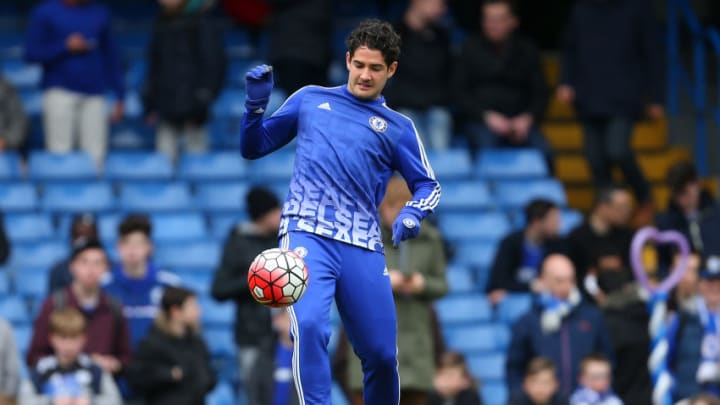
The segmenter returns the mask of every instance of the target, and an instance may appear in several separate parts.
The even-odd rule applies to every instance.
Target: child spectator
[[[482,405],[482,401],[478,393],[477,386],[468,369],[464,358],[462,354],[455,352],[446,352],[441,356],[434,380],[434,391],[430,394],[428,405]]]
[[[550,359],[542,357],[537,357],[530,362],[527,368],[522,388],[522,390],[512,394],[510,399],[507,405],[568,405],[567,399],[562,397],[559,392],[559,384],[556,374],[556,367]]]
[[[585,357],[582,361],[580,365],[579,387],[573,394],[570,400],[570,405],[621,405],[624,403],[612,392],[611,383],[612,379],[611,374],[611,365],[607,357],[601,354],[592,354]]]
[[[86,355],[81,353],[86,344],[86,318],[75,308],[68,307],[63,309],[55,310],[50,316],[49,339],[55,354],[40,359],[34,369],[30,371],[31,383],[24,385],[21,396],[21,403],[29,405],[51,404],[58,405],[107,405],[122,404],[122,400],[112,377]]]
[[[168,404],[177,405],[192,405],[203,404],[205,396],[215,386],[216,377],[211,365],[208,349],[198,332],[201,311],[194,293],[186,288],[169,287],[164,290],[161,302],[161,310],[149,332],[140,342],[128,371],[128,378],[133,389],[143,397],[146,403],[156,405]]]
[[[159,270],[150,260],[153,248],[151,238],[152,232],[151,223],[145,215],[130,215],[121,222],[118,229],[119,239],[117,247],[121,263],[113,268],[110,276],[105,284],[105,290],[122,303],[124,313],[129,322],[131,347],[135,348],[140,339],[145,336],[156,315],[163,287],[179,285],[179,278],[172,274]]]
[[[16,399],[20,385],[20,363],[18,351],[13,333],[12,326],[6,321],[0,318],[0,405],[15,405]]]

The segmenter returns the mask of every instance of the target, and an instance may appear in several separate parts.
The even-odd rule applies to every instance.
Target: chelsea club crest
[[[377,116],[373,116],[369,118],[369,123],[372,129],[376,132],[380,133],[384,133],[387,129],[388,125],[386,121],[382,118]]]

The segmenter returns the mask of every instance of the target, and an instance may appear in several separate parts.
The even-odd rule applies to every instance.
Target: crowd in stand
[[[650,342],[646,297],[629,271],[632,212],[652,209],[649,189],[629,145],[635,120],[662,118],[662,62],[650,6],[639,0],[580,0],[571,12],[563,54],[561,81],[554,97],[573,105],[584,130],[585,151],[596,188],[595,203],[585,222],[560,239],[560,207],[549,201],[537,199],[525,206],[525,226],[501,240],[485,293],[492,304],[499,304],[511,293],[533,293],[533,307],[514,324],[506,367],[510,405],[651,404],[651,387],[647,365]],[[199,404],[217,381],[199,331],[200,308],[194,292],[152,262],[152,226],[145,215],[128,215],[117,228],[119,261],[111,264],[91,214],[77,215],[71,227],[72,254],[50,271],[49,292],[37,315],[26,361],[30,377],[23,382],[10,324],[0,321],[0,403],[107,404],[130,403]],[[388,105],[411,117],[429,149],[443,150],[455,145],[467,145],[475,156],[482,148],[535,148],[542,152],[552,173],[553,153],[540,128],[551,92],[545,81],[539,48],[515,31],[520,23],[509,0],[484,0],[475,29],[457,43],[447,25],[447,6],[443,0],[411,0],[395,26],[403,41],[400,69],[385,93]],[[35,8],[28,20],[25,59],[43,66],[42,124],[47,151],[60,153],[82,148],[101,167],[108,149],[108,123],[122,120],[124,93],[120,58],[113,38],[110,10],[93,0],[49,0]],[[674,398],[695,405],[720,404],[720,356],[717,325],[720,306],[720,212],[690,163],[675,164],[667,176],[671,193],[669,208],[657,216],[655,223],[662,230],[677,230],[687,237],[693,252],[684,278],[671,295],[669,365],[676,380]],[[212,1],[159,0],[162,9],[154,24],[148,54],[148,71],[142,95],[145,122],[156,127],[156,149],[175,160],[180,151],[208,151],[207,121],[227,75],[222,33],[209,14]],[[409,263],[402,263],[395,250],[385,252],[398,313],[400,378],[403,404],[472,405],[483,403],[462,354],[446,350],[431,303],[449,292],[445,274],[448,250],[438,230],[429,223],[410,245]],[[290,325],[286,314],[254,303],[247,289],[246,270],[258,251],[277,246],[281,202],[267,189],[253,188],[247,196],[249,222],[232,227],[211,285],[213,299],[236,303],[236,340],[243,390],[249,404],[296,404],[292,386]],[[229,0],[224,9],[252,30],[268,30],[268,60],[274,67],[278,87],[290,94],[305,84],[328,84],[327,71],[333,56],[330,40],[334,15],[331,0],[268,1],[258,10],[269,22],[255,21]],[[0,77],[0,151],[21,149],[29,123],[14,87]],[[361,367],[342,338],[334,367],[351,404],[362,404]],[[410,194],[402,179],[392,179],[380,210],[383,227],[388,228]],[[664,276],[678,261],[677,252],[665,247],[658,252],[657,275]],[[610,167],[618,165],[631,189],[611,184]],[[0,264],[12,249],[0,231]],[[112,91],[117,101],[108,109],[105,92]]]

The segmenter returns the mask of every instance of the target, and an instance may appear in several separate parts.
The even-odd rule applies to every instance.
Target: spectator
[[[277,236],[280,224],[280,202],[272,192],[263,187],[253,187],[246,196],[246,205],[251,222],[238,225],[231,230],[225,243],[221,263],[214,276],[211,293],[214,299],[222,301],[233,300],[236,304],[235,339],[238,349],[242,384],[245,389],[249,405],[266,405],[272,402],[272,368],[268,367],[275,355],[276,345],[269,308],[256,303],[250,294],[247,281],[247,272],[256,255],[264,250],[277,247]]]
[[[44,91],[43,100],[43,122],[47,149],[52,152],[68,152],[74,148],[75,139],[79,138],[80,148],[90,154],[100,167],[106,153],[108,130],[106,119],[105,91],[110,88],[114,91],[116,99],[111,116],[112,121],[119,121],[123,114],[124,86],[118,58],[111,32],[110,11],[104,6],[92,0],[51,0],[40,4],[32,13],[29,23],[25,53],[25,57],[29,62],[42,64],[43,70],[42,87]]]
[[[670,299],[670,305],[671,309],[679,310],[692,310],[695,305],[695,301],[699,293],[699,277],[701,262],[701,257],[696,253],[691,253],[688,258],[687,265],[682,277],[679,282],[673,290]],[[680,259],[680,254],[676,254],[674,258],[673,268]]]
[[[427,405],[445,405],[449,403],[455,405],[482,405],[482,401],[478,394],[477,385],[470,373],[464,358],[462,354],[455,352],[446,352],[441,356],[439,365],[435,373],[433,385],[434,389],[429,398]]]
[[[4,220],[2,215],[0,212],[0,265],[4,265],[10,257],[11,251],[11,247],[7,237],[5,229]]]
[[[548,161],[548,168],[552,169],[552,151],[539,129],[539,124],[545,111],[547,100],[547,91],[540,60],[540,53],[532,43],[514,33],[518,23],[509,0],[485,0],[482,9],[482,33],[472,34],[463,43],[455,75],[455,90],[459,111],[466,122],[465,129],[473,148],[508,147],[532,147],[541,150]]]
[[[135,353],[128,372],[128,378],[134,390],[142,394],[147,404],[160,405],[164,404],[181,405],[190,405],[203,404],[206,395],[216,385],[216,377],[211,365],[208,349],[199,333],[199,322],[201,310],[194,293],[183,288],[169,287],[164,290],[161,302],[161,310],[149,332],[141,341]]]
[[[22,145],[27,135],[28,127],[28,121],[21,101],[14,86],[0,75],[0,153],[11,150],[17,151]]]
[[[580,387],[575,391],[570,399],[570,405],[623,405],[623,402],[613,393],[611,385],[612,377],[612,368],[609,359],[601,354],[592,354],[583,358],[580,367],[580,373],[579,377]]]
[[[648,331],[649,318],[645,294],[633,280],[627,271],[620,269],[600,269],[598,275],[598,284],[601,291],[599,302],[613,349],[613,356],[615,363],[613,370],[613,384],[615,391],[624,403],[636,405],[652,405],[652,386],[647,364],[650,353],[650,337]]]
[[[576,278],[582,291],[587,294],[594,295],[598,292],[594,279],[597,265],[606,268],[620,268],[629,269],[629,255],[633,232],[628,226],[632,210],[632,195],[624,188],[617,185],[596,190],[594,206],[588,218],[567,236],[567,244],[568,254],[572,261],[576,270]]]
[[[47,334],[43,338],[48,340],[52,346],[54,354],[40,359],[37,364],[30,372],[31,384],[25,384],[21,396],[21,403],[30,405],[61,404],[83,405],[87,404],[106,405],[119,405],[123,403],[117,388],[110,374],[100,366],[94,363],[92,359],[81,351],[88,346],[88,337],[86,333],[86,320],[82,313],[74,308],[54,309],[48,318],[50,328],[43,330]]]
[[[445,149],[449,146],[452,130],[452,117],[449,109],[452,62],[450,35],[447,28],[441,22],[447,8],[444,0],[412,0],[402,19],[395,27],[402,39],[401,51],[403,63],[403,67],[388,85],[385,95],[389,105],[412,118],[418,132],[423,137],[425,145],[431,149]]]
[[[205,126],[211,105],[218,95],[224,84],[226,59],[222,33],[218,25],[206,13],[206,9],[196,9],[200,3],[196,1],[184,0],[160,0],[162,10],[154,25],[148,56],[148,72],[143,97],[145,111],[149,121],[159,120],[157,132],[157,149],[167,155],[174,161],[177,156],[180,141],[185,141],[185,150],[191,152],[203,152],[207,150],[207,130]]]
[[[272,320],[273,328],[278,337],[275,350],[274,367],[274,386],[272,400],[272,405],[298,405],[299,403],[293,381],[292,363],[293,343],[290,330],[291,326],[289,313],[283,309],[273,310]]]
[[[21,381],[20,368],[20,362],[18,354],[18,350],[13,332],[12,326],[5,319],[0,319],[0,405],[15,405]]]
[[[532,360],[528,365],[525,375],[521,391],[517,391],[511,394],[508,405],[568,405],[567,399],[560,396],[558,392],[559,386],[556,374],[556,367],[550,359],[539,357]]]
[[[612,181],[611,166],[619,166],[627,182],[631,185],[641,209],[639,213],[643,217],[652,212],[651,198],[649,186],[637,162],[630,144],[634,121],[642,117],[645,109],[649,118],[658,119],[663,117],[663,68],[662,53],[658,47],[661,37],[655,27],[653,7],[648,0],[630,0],[608,1],[583,0],[576,2],[568,23],[560,83],[556,95],[562,102],[573,103],[583,128],[585,153],[589,163],[596,189],[609,186]]]
[[[429,392],[428,388],[432,385],[435,360],[433,354],[434,344],[432,302],[446,294],[448,289],[445,273],[446,264],[444,255],[443,244],[439,231],[429,223],[422,227],[418,237],[405,242],[407,251],[403,253],[396,249],[388,248],[385,252],[388,271],[394,294],[398,322],[398,357],[402,405],[426,404]],[[379,208],[384,246],[392,246],[392,225],[398,214],[412,196],[404,180],[400,177],[392,177],[388,183],[385,196]],[[363,381],[361,364],[357,356],[348,354],[349,362],[348,366],[349,384],[353,394],[353,405],[363,404],[362,395]]]
[[[700,227],[703,218],[712,212],[715,206],[715,202],[708,190],[704,189],[693,164],[689,162],[678,162],[668,170],[667,181],[670,191],[670,198],[667,211],[658,215],[655,222],[659,230],[676,230],[684,235],[693,251],[703,253],[703,242]],[[663,265],[669,266],[674,254],[670,249],[662,249],[660,258]]]
[[[85,244],[89,241],[98,239],[98,231],[95,216],[90,213],[85,213],[74,216],[70,229],[70,239],[72,248]],[[70,285],[73,279],[70,269],[70,259],[68,258],[60,261],[51,268],[48,281],[49,281],[48,291],[52,292],[63,289]]]
[[[717,395],[720,390],[720,351],[717,344],[718,335],[717,326],[720,314],[720,256],[709,256],[706,260],[700,275],[701,279],[699,285],[700,296],[696,298],[694,308],[690,308],[679,311],[670,321],[668,327],[668,338],[670,342],[670,349],[668,355],[669,366],[675,380],[673,397],[675,401],[690,397],[699,392],[709,392]]]
[[[332,29],[333,2],[329,0],[268,0],[271,9],[271,13],[268,26],[269,46],[268,58],[274,68],[275,85],[289,94],[293,93],[302,87],[309,84],[324,85],[327,80],[327,72],[331,55],[330,41]]]
[[[553,254],[544,259],[541,275],[541,281],[545,290],[532,308],[513,325],[511,343],[509,347],[506,367],[508,388],[511,393],[521,389],[523,376],[529,362],[538,355],[551,359],[559,368],[560,393],[567,397],[576,387],[576,379],[580,359],[591,353],[604,353],[611,357],[611,348],[601,313],[591,305],[583,301],[581,295],[575,286],[575,278],[573,264],[565,255]]]
[[[679,405],[720,405],[720,399],[716,396],[712,394],[706,393],[702,393],[697,395],[696,395],[686,401],[682,401],[677,404]]]
[[[495,256],[487,289],[489,299],[494,305],[502,300],[508,292],[538,292],[540,288],[537,280],[542,261],[545,255],[559,248],[556,244],[560,226],[560,211],[556,204],[550,201],[542,199],[537,199],[530,202],[525,208],[525,228],[511,233],[502,240]]]
[[[130,359],[129,337],[128,326],[120,305],[100,288],[101,280],[108,270],[109,265],[103,247],[96,241],[90,241],[74,249],[69,265],[73,280],[70,286],[53,292],[43,303],[34,325],[30,347],[27,354],[27,364],[32,368],[43,357],[53,354],[53,347],[48,330],[52,326],[51,314],[56,310],[71,308],[79,310],[84,319],[83,334],[87,337],[83,351],[89,355],[94,363],[100,366],[105,371],[118,376],[127,366]]]
[[[143,215],[130,214],[119,225],[118,229],[119,237],[117,248],[120,258],[120,263],[112,268],[111,273],[104,283],[105,291],[120,302],[129,325],[131,347],[135,348],[140,339],[145,336],[156,315],[162,293],[162,289],[169,286],[176,286],[180,284],[179,278],[173,274],[160,270],[150,259],[153,248],[151,239],[152,229],[149,219]]]

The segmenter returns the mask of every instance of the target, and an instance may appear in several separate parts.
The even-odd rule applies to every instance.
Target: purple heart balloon
[[[634,274],[639,284],[644,288],[651,293],[668,293],[679,282],[685,271],[690,252],[688,243],[686,239],[681,233],[672,230],[660,232],[655,227],[644,227],[637,231],[633,238],[631,246],[631,263]],[[651,286],[645,269],[642,260],[642,253],[644,246],[648,241],[652,241],[656,243],[666,244],[670,243],[676,245],[680,254],[680,258],[668,277],[656,286]]]

